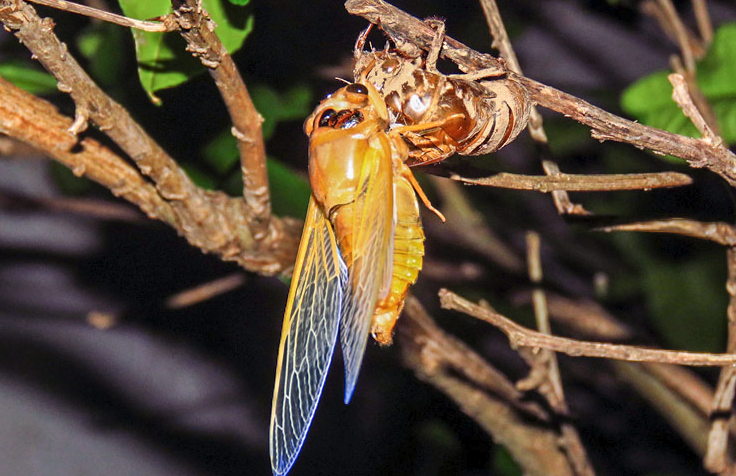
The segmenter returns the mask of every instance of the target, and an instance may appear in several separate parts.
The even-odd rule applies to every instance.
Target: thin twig
[[[721,371],[712,404],[711,411],[712,424],[708,438],[708,447],[704,462],[704,466],[709,470],[715,472],[723,471],[729,463],[728,446],[728,428],[732,413],[732,409],[736,388],[736,366],[724,367]],[[728,278],[726,288],[730,298],[727,310],[728,325],[727,352],[736,354],[736,247],[728,247],[727,255]]]
[[[463,312],[493,325],[506,334],[514,348],[525,347],[536,349],[547,349],[577,357],[594,357],[636,362],[652,362],[696,366],[723,366],[736,364],[736,355],[689,352],[652,349],[635,346],[609,344],[583,341],[546,335],[523,327],[501,315],[487,310],[464,299],[446,289],[440,289],[439,294],[442,307]]]
[[[532,300],[539,333],[552,335],[545,292],[541,287],[543,276],[540,251],[541,241],[538,233],[530,232],[527,235],[527,263],[530,282],[535,286],[532,292]],[[537,362],[545,367],[546,384],[540,386],[539,390],[545,397],[557,415],[567,415],[569,410],[566,402],[556,355],[547,349],[538,354]],[[562,437],[561,442],[577,475],[586,476],[594,476],[595,473],[576,429],[568,420],[560,423],[560,430]]]
[[[591,214],[580,204],[573,203],[566,191],[557,189],[551,191],[556,208],[560,214],[583,215]],[[555,161],[544,159],[542,163],[543,170],[548,177],[558,178],[564,175],[560,170],[558,165]],[[552,156],[547,143],[541,146],[542,155]],[[538,116],[541,121],[541,115]]]
[[[639,148],[646,148],[658,154],[667,154],[683,158],[693,167],[698,168],[705,167],[720,175],[733,186],[736,186],[736,155],[727,149],[716,147],[701,140],[671,133],[627,120],[607,112],[571,95],[523,77],[518,79],[530,90],[532,96],[540,106],[550,108],[592,128],[592,137],[601,140],[611,140],[628,143]]]
[[[714,393],[713,389],[699,376],[690,369],[668,364],[650,363],[624,363],[612,362],[615,369],[647,399],[656,402],[653,406],[678,429],[683,432],[684,437],[703,454],[706,446],[708,425]],[[631,339],[634,335],[632,329],[622,323],[595,302],[571,300],[551,293],[547,293],[548,308],[552,319],[577,334],[588,339],[603,340],[616,340]],[[531,298],[529,293],[519,295],[514,299],[527,298],[522,302],[529,302]],[[729,429],[732,435],[736,435],[736,426],[731,422]],[[693,408],[697,411],[698,416],[690,415]],[[675,394],[668,397],[665,392]]]
[[[504,188],[535,191],[545,193],[552,192],[556,190],[581,191],[647,190],[657,188],[667,188],[688,185],[692,183],[692,179],[685,174],[674,172],[663,172],[659,173],[619,174],[598,175],[570,174],[562,173],[544,176],[533,176],[508,173],[500,173],[489,177],[479,178],[470,178],[462,177],[456,174],[451,174],[450,178],[467,184],[489,186]]]
[[[677,431],[696,453],[700,455],[704,454],[707,440],[708,422],[708,417],[700,412],[687,401],[681,397],[679,392],[675,392],[669,389],[664,382],[658,379],[649,371],[651,366],[661,364],[639,364],[627,362],[615,362],[611,362],[617,378],[629,385],[639,393],[643,398],[649,402],[651,407],[665,419]]]
[[[436,31],[424,22],[381,0],[346,0],[345,9],[351,14],[360,16],[377,25],[389,35],[399,49],[403,50],[407,48],[421,49],[428,52],[436,35]],[[502,75],[507,69],[504,62],[488,54],[484,54],[470,49],[458,41],[445,35],[442,55],[454,62],[463,70],[487,70],[489,77],[493,69]]]
[[[417,377],[439,389],[457,404],[462,411],[478,423],[498,443],[504,446],[523,469],[525,474],[532,476],[575,476],[574,471],[559,444],[559,435],[555,428],[547,423],[550,419],[547,411],[535,403],[526,399],[504,375],[485,361],[464,343],[442,331],[432,320],[416,299],[409,295],[406,301],[405,311],[398,327],[399,339],[404,364],[415,372]]]
[[[480,0],[481,5],[493,40],[492,46],[498,49],[500,55],[507,63],[509,69],[522,76],[522,70],[501,17],[499,9],[495,0]],[[528,129],[532,138],[536,143],[542,157],[552,157],[548,141],[543,125],[543,118],[536,107],[532,106],[530,110]],[[588,214],[581,205],[573,203],[565,190],[554,190],[552,194],[555,205],[559,214]],[[560,173],[558,165],[550,160],[543,160],[542,164],[545,173],[550,176],[556,175]]]
[[[585,299],[574,300],[549,291],[546,292],[547,306],[552,320],[578,335],[597,340],[620,341],[631,339],[634,331],[628,326],[618,321],[597,302]],[[512,302],[518,306],[531,303],[531,294],[528,290],[512,296]]]
[[[0,78],[0,132],[21,141],[66,166],[79,176],[84,176],[109,189],[114,195],[125,199],[139,207],[148,217],[161,220],[174,228],[185,237],[190,233],[201,233],[201,229],[183,227],[176,212],[168,201],[164,199],[154,186],[123,158],[91,138],[80,139],[68,131],[73,120],[60,114],[53,105],[18,88]],[[256,249],[253,241],[248,248],[243,241],[235,241],[241,248],[227,259],[234,260],[246,269],[264,273],[274,271],[286,272],[293,264],[301,229],[299,221],[285,219],[273,219],[283,230],[278,238],[273,240],[270,249]],[[207,193],[212,201],[211,206],[216,207],[234,223],[241,219],[242,210],[236,205],[242,201],[228,198],[223,195]],[[204,251],[214,249],[215,245],[208,245]]]
[[[616,341],[632,339],[635,335],[633,330],[628,326],[622,323],[597,303],[592,301],[571,299],[547,292],[547,300],[550,316],[553,321],[565,327],[573,333],[588,339]],[[686,368],[665,364],[651,363],[631,364],[640,365],[649,375],[649,380],[657,379],[671,391],[677,393],[690,405],[694,407],[704,416],[708,416],[710,412],[710,407],[713,397],[713,390],[697,374]],[[528,291],[514,296],[514,303],[518,305],[531,302],[531,295]]]
[[[702,222],[685,219],[676,218],[672,219],[659,220],[618,225],[598,228],[599,231],[629,231],[662,233],[677,234],[711,241],[726,246],[736,246],[736,230],[732,225],[722,222]]]
[[[237,141],[240,155],[243,180],[243,195],[247,224],[257,242],[261,241],[274,232],[269,227],[271,212],[266,162],[266,153],[261,128],[263,119],[255,108],[247,89],[231,57],[215,32],[215,25],[198,0],[173,0],[174,8],[173,14],[188,45],[188,49],[196,56],[209,71],[218,88],[227,108],[233,124],[232,132]]]
[[[679,46],[686,71],[691,74],[695,74],[695,61],[690,39],[692,36],[686,29],[671,0],[657,0],[660,7],[667,17],[673,29],[676,36],[676,40]]]
[[[170,20],[169,17],[165,17],[160,21],[153,21],[139,20],[112,13],[87,6],[63,0],[28,0],[34,3],[51,7],[60,10],[78,14],[126,27],[128,27],[150,32],[170,32],[177,29],[177,25]]]
[[[114,195],[125,199],[141,208],[150,218],[159,219],[172,226],[179,227],[179,221],[170,204],[162,198],[153,185],[144,179],[137,170],[116,154],[93,139],[86,138],[78,142],[78,138],[67,131],[73,120],[58,113],[54,106],[20,89],[0,78],[0,132],[19,140],[52,157],[70,169],[78,176],[85,176],[110,189]]]
[[[223,193],[206,191],[196,187],[172,158],[133,120],[128,112],[99,89],[68,52],[66,47],[53,33],[53,21],[39,18],[34,9],[21,0],[0,0],[0,19],[8,29],[12,31],[58,81],[60,90],[70,93],[76,105],[76,118],[67,129],[79,131],[88,118],[98,125],[136,164],[141,171],[153,180],[158,193],[167,203],[174,215],[169,222],[192,244],[207,252],[216,253],[226,260],[237,261],[247,269],[266,274],[273,274],[288,271],[292,264],[299,235],[299,222],[291,220],[278,220],[271,224],[267,238],[261,242],[257,241],[246,220],[245,206],[242,200],[232,199]],[[52,147],[44,151],[58,160],[58,151]],[[103,180],[115,181],[115,176],[110,176]],[[109,187],[115,191],[117,186],[113,184]]]
[[[654,18],[667,37],[674,42],[680,44],[684,39],[693,55],[697,58],[702,57],[705,53],[706,49],[700,40],[686,27],[682,23],[682,22],[673,6],[671,9],[664,7],[662,0],[647,0],[642,2],[640,8],[642,12]],[[679,28],[675,23],[679,23]]]
[[[153,179],[160,194],[167,199],[185,226],[197,227],[226,239],[222,231],[228,224],[221,215],[210,207],[203,191],[197,188],[166,152],[134,121],[126,110],[103,92],[82,69],[53,32],[53,22],[39,17],[34,9],[21,0],[1,0],[0,21],[16,35],[50,73],[56,77],[61,91],[69,92],[76,105],[76,116],[89,118],[135,161],[141,171]],[[226,247],[230,244],[223,240],[220,246]],[[204,244],[206,240],[201,238],[197,244]]]
[[[706,49],[701,42],[684,24],[671,0],[650,0],[643,5],[644,11],[653,15],[659,22],[665,33],[676,41],[680,50],[680,56],[672,55],[670,62],[675,73],[681,74],[686,82],[691,98],[711,129],[717,132],[719,130],[717,118],[710,105],[698,86],[696,78],[696,60],[701,58],[706,54]]]
[[[692,122],[701,134],[703,141],[715,147],[723,147],[723,139],[718,136],[718,134],[711,125],[704,117],[699,109],[694,102],[689,89],[689,82],[680,74],[674,73],[667,76],[673,87],[672,99],[676,102],[683,112]]]
[[[177,309],[190,306],[208,300],[242,286],[245,282],[245,275],[241,272],[237,272],[208,282],[180,292],[173,295],[166,299],[165,304],[168,308]]]
[[[700,35],[704,43],[708,46],[712,42],[713,34],[712,24],[705,0],[692,0],[694,13]]]

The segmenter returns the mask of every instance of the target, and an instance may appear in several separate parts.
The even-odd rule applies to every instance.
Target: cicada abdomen
[[[479,81],[463,79],[461,75],[446,76],[427,66],[426,60],[422,58],[409,58],[398,52],[390,50],[367,52],[356,46],[354,76],[372,84],[385,100],[394,127],[406,126],[406,131],[401,133],[410,148],[407,164],[411,166],[438,162],[455,153],[466,155],[479,155],[494,152],[512,141],[527,125],[531,104],[528,92],[522,85],[507,76],[495,77]]]

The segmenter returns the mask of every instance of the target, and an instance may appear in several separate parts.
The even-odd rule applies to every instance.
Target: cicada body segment
[[[510,142],[527,126],[531,103],[528,93],[522,85],[506,76],[480,81],[451,77],[427,69],[424,58],[408,58],[397,52],[389,50],[368,52],[356,49],[354,73],[355,77],[372,84],[386,102],[393,128],[406,130],[400,133],[410,148],[407,164],[411,166],[438,162],[456,153],[467,155],[478,155],[494,152]]]

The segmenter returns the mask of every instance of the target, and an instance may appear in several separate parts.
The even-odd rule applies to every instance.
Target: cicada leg
[[[434,207],[432,205],[428,198],[419,184],[416,180],[411,170],[407,165],[402,163],[402,166],[399,172],[412,186],[415,191],[426,207],[440,218],[442,222],[446,222],[446,219],[442,213]]]
[[[445,35],[445,25],[444,21],[437,19],[428,19],[424,22],[436,32],[429,50],[425,64],[425,69],[431,73],[440,74],[436,66],[438,60],[443,46]]]

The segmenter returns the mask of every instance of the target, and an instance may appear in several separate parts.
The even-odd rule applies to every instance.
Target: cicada
[[[309,175],[312,191],[288,298],[280,345],[270,427],[270,453],[274,475],[284,475],[292,465],[304,441],[321,393],[339,333],[345,368],[345,402],[350,401],[370,332],[379,343],[390,344],[393,326],[401,311],[409,286],[414,283],[422,266],[424,242],[416,192],[426,200],[405,161],[410,155],[400,130],[389,131],[389,114],[384,101],[369,82],[356,82],[343,87],[321,102],[305,123],[305,131],[309,138]]]
[[[444,75],[438,71],[435,65],[444,36],[443,24],[435,42],[436,51],[430,51],[426,56],[413,58],[395,49],[387,48],[381,51],[364,51],[363,47],[369,28],[358,38],[354,52],[355,57],[354,74],[373,85],[386,103],[393,127],[415,126],[412,130],[404,131],[401,135],[410,149],[407,164],[411,166],[436,163],[456,153],[464,155],[480,155],[496,151],[515,139],[528,123],[531,103],[527,90],[503,71],[491,73],[486,76],[482,73]]]

